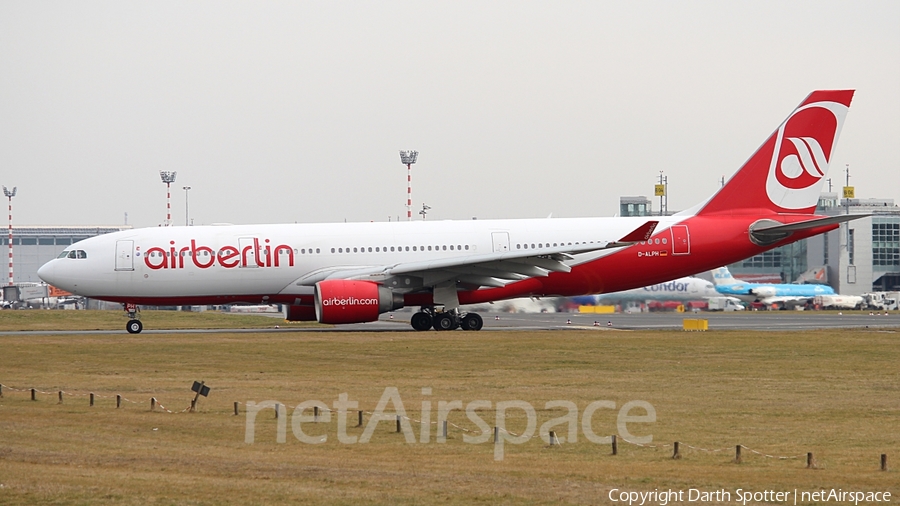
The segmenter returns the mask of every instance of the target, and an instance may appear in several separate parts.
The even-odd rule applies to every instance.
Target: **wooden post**
[[[314,406],[314,423],[317,423],[319,418],[319,408],[318,406]]]
[[[549,431],[549,441],[551,446],[558,445],[559,445],[559,441],[556,435],[555,431]]]
[[[234,403],[234,415],[237,416],[239,415],[239,403],[240,402],[236,401]]]
[[[31,390],[31,399],[32,401],[36,401],[36,391],[33,387]]]
[[[121,400],[122,398],[120,394],[117,394],[116,397],[116,407],[118,410],[121,406]]]
[[[93,407],[94,405],[94,393],[90,393],[89,396],[89,406]]]
[[[2,386],[3,386],[1,382],[0,384],[0,398],[2,398],[3,397],[2,392]]]
[[[151,397],[150,404],[150,410],[153,411],[155,410],[156,402],[156,401],[155,397]]]
[[[681,459],[682,457],[680,453],[680,444],[677,440],[674,443],[674,452],[672,458],[673,459],[678,460],[676,459]]]
[[[735,450],[735,463],[739,464],[742,463],[741,449],[742,451],[741,445],[736,445]]]
[[[448,421],[444,420],[442,424],[442,433],[445,441],[448,435]]]
[[[881,454],[881,471],[887,471],[887,454]]]
[[[617,438],[616,434],[611,436],[612,448],[612,455],[617,455]]]
[[[401,419],[400,415],[397,415],[396,418],[396,431],[397,433],[401,433]]]
[[[63,404],[63,391],[59,390],[61,391],[58,391],[58,404]]]
[[[278,419],[279,415],[280,408],[281,404],[277,403],[275,405],[275,418]]]
[[[807,455],[807,468],[810,469],[815,469],[816,467],[814,459],[813,454],[812,452],[808,452]]]
[[[360,410],[358,412],[358,423],[357,427],[362,427],[363,425],[363,412],[364,411]]]
[[[195,412],[196,404],[198,400],[203,387],[205,385],[205,381],[201,381],[198,389],[196,393],[194,398],[191,403],[190,412]]]
[[[499,428],[495,426],[493,431],[494,435],[494,442],[495,444],[499,443]]]

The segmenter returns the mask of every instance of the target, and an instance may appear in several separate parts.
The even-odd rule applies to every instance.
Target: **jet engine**
[[[314,295],[314,302],[316,319],[321,323],[335,324],[358,323],[373,321],[377,320],[379,314],[403,307],[404,303],[403,296],[393,292],[380,284],[369,281],[345,280],[327,280],[316,283]]]

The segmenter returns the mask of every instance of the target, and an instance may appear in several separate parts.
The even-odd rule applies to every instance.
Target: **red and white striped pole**
[[[3,189],[5,195],[8,199],[8,245],[9,267],[9,272],[8,285],[13,287],[14,283],[13,254],[13,239],[12,216],[12,198],[16,195],[17,187],[13,187],[11,191],[4,186]]]
[[[408,172],[407,176],[408,184],[408,188],[407,209],[408,221],[411,221],[411,210],[412,206],[411,199],[411,163],[407,163]]]
[[[9,205],[9,215],[8,236],[9,268],[9,273],[8,286],[14,286],[13,249],[13,239],[12,216],[12,206],[11,201],[12,197],[10,196],[8,197]]]

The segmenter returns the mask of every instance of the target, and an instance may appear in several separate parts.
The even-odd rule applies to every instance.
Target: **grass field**
[[[370,504],[605,504],[611,488],[635,491],[699,488],[705,490],[859,490],[900,492],[898,471],[879,471],[879,454],[888,453],[890,466],[900,468],[900,334],[892,331],[730,332],[633,332],[600,330],[545,332],[168,334],[162,335],[2,335],[0,344],[0,504],[266,504],[291,503]],[[519,400],[535,406],[538,426],[567,412],[543,407],[550,400],[570,401],[578,407],[578,441],[551,447],[539,438],[504,446],[504,459],[495,461],[493,443],[466,444],[461,430],[451,426],[447,443],[436,443],[434,424],[427,443],[408,444],[393,422],[378,423],[368,444],[340,444],[336,416],[326,423],[299,425],[306,434],[329,436],[324,444],[304,444],[294,436],[292,410],[286,412],[286,443],[276,443],[277,422],[271,408],[257,414],[254,444],[246,444],[246,403],[273,400],[291,407],[311,399],[332,406],[343,392],[371,413],[387,387],[396,387],[410,419],[423,419],[422,403],[431,404],[431,422],[437,419],[438,401],[490,401],[491,408],[476,411],[492,427],[497,402]],[[652,436],[654,446],[682,442],[683,459],[671,460],[672,447],[641,447],[620,441],[618,456],[610,455],[611,445],[588,442],[580,425],[584,408],[596,400],[613,401],[616,409],[597,409],[590,428],[598,435],[616,434],[618,410],[628,401],[647,401],[656,411],[656,422],[627,424],[634,436]],[[203,380],[212,388],[209,398],[201,398],[198,413],[180,413],[190,402],[192,381]],[[507,429],[518,434],[527,428],[523,410],[508,410]],[[454,410],[449,421],[476,434],[479,428],[461,410]],[[733,463],[737,443],[772,456],[801,456],[783,461],[743,450],[743,464]],[[150,396],[175,413],[149,410]],[[817,469],[806,469],[805,452],[814,452]],[[353,414],[347,435],[362,436]],[[241,401],[241,416],[233,416],[233,401]],[[87,393],[97,393],[95,406],[88,407]],[[57,404],[57,390],[66,391],[63,404]],[[412,423],[416,441],[421,437],[419,423]],[[128,400],[115,409],[116,393]],[[724,451],[706,453],[683,445]],[[30,401],[30,387],[43,391]],[[566,436],[565,424],[554,429]]]

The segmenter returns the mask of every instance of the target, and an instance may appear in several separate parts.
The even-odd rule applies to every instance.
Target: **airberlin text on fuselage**
[[[151,269],[180,269],[185,267],[186,257],[198,268],[203,269],[219,266],[224,268],[247,267],[279,267],[287,256],[287,266],[294,267],[294,251],[290,246],[282,244],[274,247],[269,247],[270,240],[266,238],[261,246],[259,238],[253,238],[253,243],[246,245],[241,248],[229,245],[220,247],[217,252],[207,246],[198,246],[193,238],[188,246],[177,248],[174,241],[170,241],[168,251],[161,247],[152,247],[143,252],[145,265]]]

